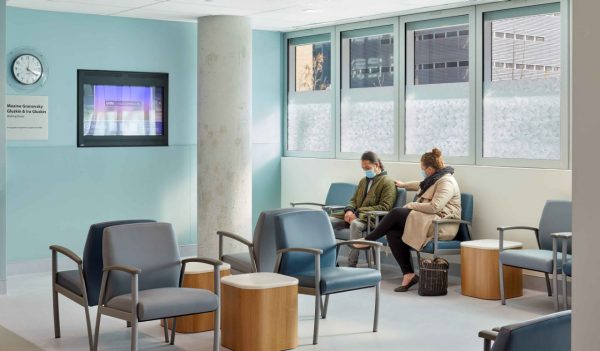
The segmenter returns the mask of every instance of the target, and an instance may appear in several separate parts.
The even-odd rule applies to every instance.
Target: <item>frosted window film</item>
[[[287,149],[291,151],[300,151],[321,152],[333,150],[332,139],[332,122],[331,99],[329,93],[314,93],[307,96],[306,94],[299,94],[296,96],[290,96],[288,103],[288,144]]]
[[[560,160],[561,119],[560,114],[560,78],[549,78],[547,79],[527,79],[486,82],[484,86],[484,140],[483,151],[484,157],[536,159],[541,160]]]
[[[380,88],[362,88],[348,89],[342,92],[341,111],[341,152],[348,152],[359,153],[369,150],[382,154],[394,154],[394,135],[396,130],[394,112],[394,87],[382,87]]]
[[[419,155],[430,150],[434,147],[440,148],[446,156],[464,157],[469,155],[470,120],[469,111],[469,83],[452,83],[448,84],[417,85],[419,86],[408,85],[406,92],[405,137],[406,155]]]

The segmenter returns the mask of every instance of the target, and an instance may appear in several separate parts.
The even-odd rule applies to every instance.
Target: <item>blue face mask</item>
[[[367,178],[371,179],[375,177],[376,175],[375,171],[372,169],[365,171],[365,174]]]
[[[427,178],[427,175],[423,169],[421,169],[420,172],[422,178]]]

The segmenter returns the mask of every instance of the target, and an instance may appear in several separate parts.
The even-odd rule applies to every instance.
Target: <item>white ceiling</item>
[[[42,10],[140,18],[179,21],[194,21],[199,17],[213,15],[231,15],[248,16],[252,18],[254,28],[261,29],[287,31],[302,28],[321,26],[339,22],[379,16],[409,10],[450,4],[465,3],[478,0],[6,0],[8,6]],[[490,0],[481,0],[485,2]]]

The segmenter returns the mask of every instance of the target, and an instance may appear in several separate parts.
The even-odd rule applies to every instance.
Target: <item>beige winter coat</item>
[[[407,219],[404,230],[403,241],[416,250],[421,250],[433,237],[434,228],[433,219],[461,219],[461,199],[459,187],[454,177],[450,174],[447,174],[442,177],[414,202],[407,203],[404,207],[412,209]],[[459,224],[444,224],[439,226],[439,240],[451,240],[457,235]],[[403,184],[405,189],[413,191],[420,191],[419,186],[420,182],[411,182]]]

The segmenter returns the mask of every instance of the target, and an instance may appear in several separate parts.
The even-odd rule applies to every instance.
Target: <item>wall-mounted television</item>
[[[168,73],[156,73],[86,70],[78,70],[78,112],[78,147],[108,147],[131,146],[168,146]]]

